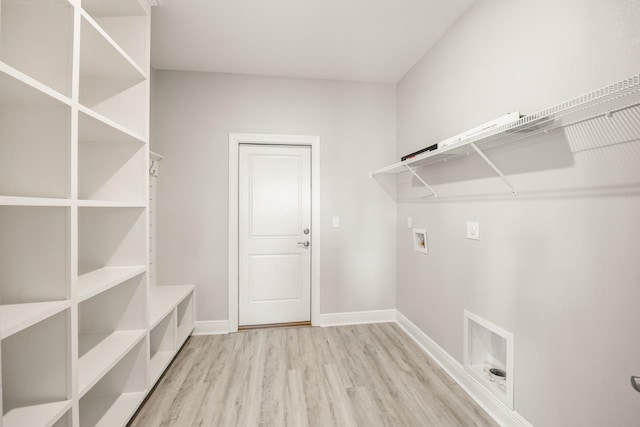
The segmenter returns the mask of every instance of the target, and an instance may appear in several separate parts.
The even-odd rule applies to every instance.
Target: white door
[[[311,183],[310,146],[241,145],[239,152],[239,326],[310,321],[310,263],[312,246],[311,231]]]

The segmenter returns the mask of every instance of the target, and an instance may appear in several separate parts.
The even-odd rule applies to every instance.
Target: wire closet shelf
[[[396,174],[404,172],[410,172],[436,196],[435,191],[416,173],[416,169],[436,163],[451,160],[474,153],[479,154],[515,193],[515,189],[495,165],[485,156],[484,151],[507,144],[517,142],[538,134],[550,132],[555,129],[567,127],[602,117],[611,117],[620,112],[636,107],[640,105],[640,73],[631,77],[581,96],[524,117],[515,122],[503,125],[450,145],[422,154],[410,159],[381,168],[370,173],[371,177],[381,174]]]

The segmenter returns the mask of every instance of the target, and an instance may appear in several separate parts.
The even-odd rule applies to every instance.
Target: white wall
[[[420,173],[440,191],[440,198],[428,202],[402,203],[398,206],[398,259],[397,308],[462,363],[464,308],[489,320],[515,334],[515,409],[535,426],[638,426],[640,395],[630,388],[629,375],[640,374],[640,309],[640,143],[637,138],[640,129],[628,130],[615,135],[587,125],[536,139],[536,143],[501,149],[488,155],[509,174],[520,193],[512,197],[486,166],[472,156],[463,161],[447,162]],[[397,113],[398,157],[510,111],[531,113],[640,72],[640,0],[562,0],[524,1],[480,0],[398,84]],[[425,256],[412,251],[406,216],[413,216],[414,226],[427,228],[431,254]],[[465,239],[465,222],[471,220],[480,221],[480,242]],[[621,116],[640,122],[638,109]]]
[[[227,319],[228,137],[230,132],[319,135],[321,139],[321,221],[322,225],[321,278],[321,313],[384,309],[395,308],[395,202],[368,177],[368,171],[386,163],[395,156],[395,85],[349,83],[311,80],[268,78],[206,73],[155,71],[155,100],[152,149],[164,155],[161,175],[158,180],[158,284],[196,283],[198,294],[198,321]],[[341,228],[330,228],[333,214],[341,217]]]

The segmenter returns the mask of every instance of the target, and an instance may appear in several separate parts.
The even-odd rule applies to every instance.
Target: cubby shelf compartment
[[[147,390],[146,379],[146,368],[147,348],[146,341],[143,340],[136,345],[98,382],[80,399],[79,406],[80,427],[109,427],[126,425],[144,398]]]
[[[78,275],[106,267],[135,267],[147,264],[146,217],[144,209],[140,207],[79,207],[78,212]]]
[[[73,423],[72,422],[72,411],[70,408],[66,413],[65,412],[61,418],[56,422],[52,425],[49,427],[72,427]]]
[[[0,41],[0,61],[5,63],[58,92],[69,96],[71,92],[71,82],[73,22],[73,8],[67,0],[33,1],[25,0],[5,0],[0,3]]]
[[[70,346],[69,338],[70,310],[65,310],[15,334],[2,340],[2,372],[3,426],[51,426],[68,411],[71,405],[69,393]]]
[[[3,303],[0,307],[0,323],[2,339],[8,337],[53,316],[69,307],[70,285],[69,264],[69,207],[0,206],[0,299]]]
[[[146,266],[130,266],[125,267],[105,267],[82,274],[78,278],[78,295],[79,303],[83,301],[122,283],[146,271]]]
[[[70,106],[72,102],[70,98],[58,92],[17,70],[4,62],[0,61],[0,99],[2,104],[13,105],[51,105],[55,106],[64,105]]]
[[[68,309],[71,305],[70,301],[56,301],[52,302],[45,302],[18,304],[0,305],[0,317],[1,337],[3,339],[21,331],[37,323]]]
[[[534,135],[560,128],[564,128],[603,117],[612,117],[623,111],[640,106],[640,73],[629,78],[522,118],[516,122],[501,126],[448,146],[424,153],[411,159],[396,163],[371,172],[371,176],[382,174],[396,174],[404,172],[410,172],[415,174],[416,169],[444,161],[454,160],[474,153],[478,154],[493,167],[495,172],[504,178],[500,171],[496,168],[484,154],[485,151],[507,144],[522,141]]]
[[[91,76],[108,77],[116,79],[123,79],[132,80],[138,82],[144,81],[147,77],[145,73],[112,38],[108,33],[103,30],[100,26],[90,15],[83,11],[82,13],[81,36],[81,46],[80,69],[81,76]]]
[[[147,14],[146,8],[143,5],[139,0],[111,0],[107,1],[101,0],[82,0],[82,6],[91,16],[110,16],[114,17],[123,16],[143,16]]]
[[[64,198],[68,196],[70,173],[69,156],[71,116],[71,110],[68,104],[69,100],[4,65],[0,64],[0,149],[0,196],[27,197]]]
[[[147,32],[148,24],[148,15],[145,10],[146,6],[136,0],[132,1],[127,0],[123,1],[116,1],[103,2],[102,8],[94,3],[87,4],[83,1],[83,7],[86,11],[96,22],[129,57],[130,59],[142,69],[148,69],[149,58],[148,57],[148,36]]]
[[[146,171],[147,158],[144,141],[123,127],[109,121],[92,112],[80,112],[79,125],[78,172],[78,199],[97,201],[144,202],[145,198]]]
[[[84,354],[80,357],[78,370],[79,374],[79,394],[81,398],[88,391],[137,344],[145,337],[145,329],[137,330],[115,331],[107,335],[101,334],[85,334],[80,337],[81,346],[80,352]]]
[[[108,372],[135,346],[145,338],[146,334],[145,309],[145,276],[136,276],[125,282],[79,304],[78,314],[79,324],[79,353],[78,372],[79,394],[81,397]]]
[[[149,297],[149,305],[150,319],[149,324],[150,328],[153,328],[177,306],[191,294],[193,293],[194,287],[193,285],[178,285],[174,286],[155,286],[150,288]]]
[[[511,409],[513,409],[514,385],[514,339],[513,334],[476,315],[464,310],[464,367],[479,383]],[[496,368],[506,372],[506,379],[497,379],[488,372],[492,368]]]
[[[97,415],[89,416],[91,415],[81,416],[81,426],[103,427],[124,426],[133,415],[145,396],[145,391],[140,392],[134,392],[122,393],[118,395],[99,397],[95,397],[82,402],[81,414],[87,413],[92,414],[102,414],[102,416]]]
[[[80,61],[80,77],[79,100],[83,106],[129,130],[133,134],[141,134],[146,135],[146,115],[139,114],[147,109],[148,97],[148,84],[146,74],[135,62],[91,16],[82,10]]]
[[[140,135],[104,116],[82,105],[79,108],[79,140],[85,142],[104,142],[102,141],[117,142],[146,143],[145,138]]]
[[[150,355],[149,368],[151,384],[154,384],[162,374],[176,354],[175,342],[176,326],[176,318],[175,311],[172,311],[167,315],[154,327],[150,330]]]
[[[31,406],[19,407],[8,412],[3,418],[3,427],[20,427],[31,426],[36,427],[55,426],[56,422],[70,409],[72,404],[71,400],[37,404]]]

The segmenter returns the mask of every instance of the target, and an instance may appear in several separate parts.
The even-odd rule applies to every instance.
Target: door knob
[[[298,242],[297,245],[298,247],[302,247],[307,248],[310,246],[310,242],[309,241],[305,241],[303,242]]]

